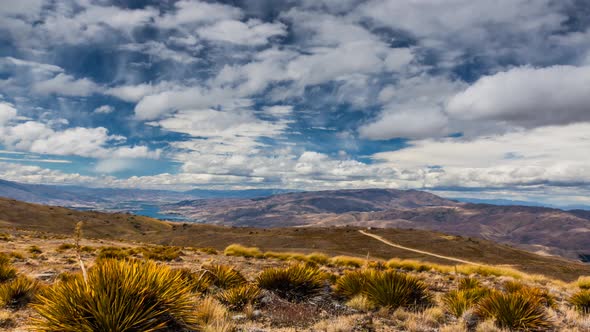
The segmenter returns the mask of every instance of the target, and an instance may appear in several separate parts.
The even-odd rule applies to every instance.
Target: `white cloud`
[[[113,173],[140,168],[142,163],[134,159],[123,158],[117,159],[110,158],[106,159],[99,160],[94,169],[95,172],[100,173],[106,173],[108,174]]]
[[[213,25],[204,27],[198,30],[198,34],[203,38],[210,40],[217,41],[226,42],[234,44],[257,46],[267,44],[270,38],[277,36],[281,36],[286,34],[286,26],[281,23],[265,23],[256,19],[251,19],[245,22],[234,20],[225,20],[217,22]]]
[[[174,90],[180,88],[173,83],[167,81],[163,81],[156,84],[148,83],[142,83],[135,85],[122,85],[107,89],[105,92],[106,94],[114,96],[122,100],[129,102],[136,102],[140,101],[144,97],[150,95],[159,93],[168,90]]]
[[[0,127],[2,127],[7,124],[10,120],[16,119],[17,113],[16,109],[14,108],[12,104],[0,102]]]
[[[465,90],[452,97],[448,104],[448,110],[451,115],[460,119],[475,120],[481,119],[503,121],[528,127],[555,124],[566,124],[581,121],[590,121],[590,67],[558,66],[543,68],[521,67],[481,78]]]
[[[205,23],[231,19],[236,19],[242,17],[242,11],[238,8],[227,5],[207,2],[203,1],[184,0],[174,3],[175,11],[172,13],[167,13],[156,20],[156,22],[160,27],[167,28],[175,28],[181,25],[196,25]]]
[[[50,73],[59,73],[65,71],[61,67],[54,65],[42,63],[10,57],[0,58],[0,64],[4,65],[9,64],[16,66],[23,66],[28,67],[32,70],[41,74]]]
[[[580,123],[564,126],[551,126],[471,139],[465,138],[448,138],[440,140],[419,140],[410,142],[410,147],[395,151],[379,153],[373,156],[374,159],[397,168],[422,173],[421,177],[425,187],[450,186],[476,187],[532,185],[553,183],[558,184],[567,184],[590,183],[587,152],[590,147],[590,123]]]
[[[114,110],[114,108],[112,106],[108,105],[102,105],[94,110],[94,113],[103,114],[108,114],[113,112]]]
[[[359,133],[361,137],[373,140],[384,140],[397,137],[402,138],[419,138],[440,136],[447,133],[448,119],[439,109],[433,109],[427,108],[425,109],[407,109],[391,112],[384,111],[379,118],[375,121],[359,128]]]
[[[101,90],[101,88],[94,82],[86,78],[76,79],[72,76],[61,73],[52,78],[44,81],[34,83],[32,88],[36,93],[48,95],[53,94],[68,96],[88,96]]]

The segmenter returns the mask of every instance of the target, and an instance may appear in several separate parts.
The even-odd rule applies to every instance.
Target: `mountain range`
[[[198,222],[222,225],[268,227],[294,226],[299,227],[324,227],[345,226],[433,230],[458,235],[476,237],[513,245],[542,254],[558,255],[571,258],[585,260],[590,252],[590,212],[585,210],[566,211],[554,208],[529,206],[480,204],[460,202],[440,197],[431,193],[415,190],[363,189],[359,190],[346,190],[290,193],[250,199],[215,199],[184,201],[162,206],[166,212],[179,214]]]
[[[182,192],[158,190],[87,188],[71,186],[55,186],[23,184],[0,180],[0,196],[35,203],[105,211],[128,211],[142,214],[139,207],[147,201],[165,214],[184,217],[186,221],[219,225],[247,227],[340,227],[344,226],[431,230],[457,235],[481,238],[515,246],[544,255],[556,255],[583,261],[590,261],[590,210],[564,210],[546,207],[517,205],[499,205],[463,202],[444,198],[427,192],[415,190],[371,189],[293,192],[277,189],[245,190],[194,190]]]

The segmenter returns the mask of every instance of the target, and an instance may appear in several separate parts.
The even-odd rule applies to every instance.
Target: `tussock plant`
[[[40,288],[38,282],[23,276],[20,276],[8,282],[0,285],[0,305],[13,309],[18,309],[23,307],[33,300]]]
[[[338,294],[347,298],[351,298],[365,291],[368,280],[374,278],[377,273],[375,270],[369,269],[365,269],[359,270],[346,271],[344,275],[337,280],[335,286],[335,292]]]
[[[309,261],[317,264],[321,264],[324,265],[329,263],[330,257],[325,254],[318,252],[314,252],[307,255],[308,262]]]
[[[260,296],[261,292],[260,288],[258,286],[250,284],[246,284],[225,290],[217,294],[217,299],[222,303],[232,310],[241,311],[246,305],[253,304],[257,301]]]
[[[364,295],[360,294],[353,297],[349,300],[346,303],[347,306],[358,311],[365,312],[372,310],[374,307],[373,303]]]
[[[375,277],[369,279],[367,284],[365,293],[371,302],[377,306],[386,307],[390,309],[396,309],[400,307],[418,308],[423,307],[431,303],[431,296],[427,289],[427,285],[417,278],[406,274],[393,271],[385,271],[377,273]]]
[[[476,314],[483,318],[492,318],[498,327],[514,330],[525,330],[529,331],[548,330],[552,328],[552,323],[540,299],[536,297],[532,297],[520,292],[504,293],[496,291],[485,298],[481,300],[476,309]]]
[[[483,288],[475,287],[477,288],[466,289],[452,290],[447,293],[443,295],[442,300],[443,307],[445,311],[459,319],[467,310],[468,310],[476,305],[483,297],[489,293],[489,290]]]
[[[244,257],[259,258],[263,257],[263,253],[258,248],[254,247],[247,247],[237,244],[232,244],[225,248],[224,253],[227,256],[239,256]]]
[[[579,312],[587,314],[590,313],[590,290],[586,289],[584,289],[577,292],[570,297],[569,301]]]
[[[134,253],[126,248],[116,247],[101,247],[99,251],[98,258],[99,259],[125,259],[130,257],[130,256]]]
[[[70,280],[57,283],[38,296],[37,302],[33,305],[40,317],[37,321],[37,331],[161,331],[165,329],[179,330],[196,328],[196,319],[194,313],[194,306],[190,290],[181,280],[180,275],[166,266],[158,265],[151,261],[132,261],[105,259],[97,262],[95,266],[88,270],[87,282],[80,274]]]
[[[465,277],[458,280],[458,289],[461,290],[466,290],[480,288],[481,284],[479,280],[474,278]]]
[[[533,298],[537,298],[544,306],[549,307],[556,307],[557,305],[555,298],[549,294],[548,290],[535,287],[532,287],[516,281],[506,281],[504,284],[504,288],[506,292],[511,293],[520,293],[527,297]]]
[[[580,276],[575,283],[579,288],[584,289],[590,289],[590,276]]]
[[[330,259],[330,263],[337,266],[352,267],[358,268],[359,267],[363,266],[366,262],[366,260],[361,258],[349,256],[335,256]]]
[[[2,253],[0,253],[0,283],[2,283],[10,280],[15,278],[17,273],[16,269],[12,266],[11,262],[9,257]]]
[[[316,267],[302,264],[297,264],[284,268],[270,268],[263,270],[257,278],[257,282],[260,288],[269,290],[286,299],[295,302],[301,301],[310,296],[316,295],[325,285],[326,278],[325,274]]]
[[[61,252],[71,249],[73,249],[75,246],[73,244],[69,243],[63,243],[57,247],[56,251]]]
[[[193,272],[190,268],[181,268],[179,269],[175,269],[174,271],[179,274],[183,282],[188,285],[192,292],[197,293],[202,293],[206,292],[211,285],[212,281],[212,278],[208,276],[206,271]]]
[[[200,328],[203,329],[208,326],[213,326],[220,322],[225,322],[228,318],[229,315],[227,310],[219,301],[212,297],[206,297],[198,302],[197,307],[195,314],[195,318]]]
[[[171,261],[179,259],[182,254],[181,248],[177,247],[167,246],[161,246],[159,247],[144,247],[140,248],[140,252],[141,252],[144,258],[160,261]]]
[[[208,279],[211,285],[215,286],[222,289],[228,289],[239,286],[243,285],[247,282],[244,276],[237,270],[230,266],[219,264],[213,264],[211,265],[203,266],[204,278]]]

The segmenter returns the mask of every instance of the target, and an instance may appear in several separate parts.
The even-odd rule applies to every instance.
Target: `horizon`
[[[2,4],[0,18],[0,178],[21,183],[133,189],[204,190],[274,189],[309,191],[372,188],[421,190],[452,198],[523,201],[551,206],[590,206],[590,157],[590,15],[590,3],[582,1],[549,1],[503,0],[498,4],[482,1],[454,0],[443,3],[432,1],[349,0],[295,1],[155,1],[73,0],[53,2],[24,0]]]

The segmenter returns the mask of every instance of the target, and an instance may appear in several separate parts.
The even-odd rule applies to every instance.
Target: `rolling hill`
[[[584,259],[590,252],[590,212],[582,210],[566,211],[553,208],[526,206],[502,206],[487,204],[462,203],[440,197],[430,193],[413,190],[406,191],[387,189],[363,189],[293,193],[253,199],[221,199],[185,201],[164,206],[165,211],[181,214],[190,219],[205,223],[236,226],[277,227],[295,226],[304,227],[321,227],[344,226],[418,229],[438,231],[451,234],[482,238],[512,245],[543,254],[559,255],[575,259]]]
[[[77,222],[84,221],[84,237],[90,238],[197,247],[213,247],[220,250],[233,243],[259,247],[264,250],[310,252],[319,251],[332,255],[348,255],[364,257],[368,254],[372,257],[387,259],[394,257],[449,264],[447,260],[402,249],[394,248],[360,233],[358,227],[255,228],[251,227],[233,227],[187,223],[173,223],[129,214],[74,211],[66,208],[38,205],[0,198],[0,232],[31,232],[42,236],[63,235],[72,236]],[[571,281],[581,275],[590,275],[590,265],[556,257],[543,256],[486,240],[467,237],[453,236],[431,231],[403,229],[370,229],[371,233],[403,246],[467,260],[488,264],[510,266],[529,273],[543,274],[552,277]],[[431,196],[425,196],[430,202]]]

